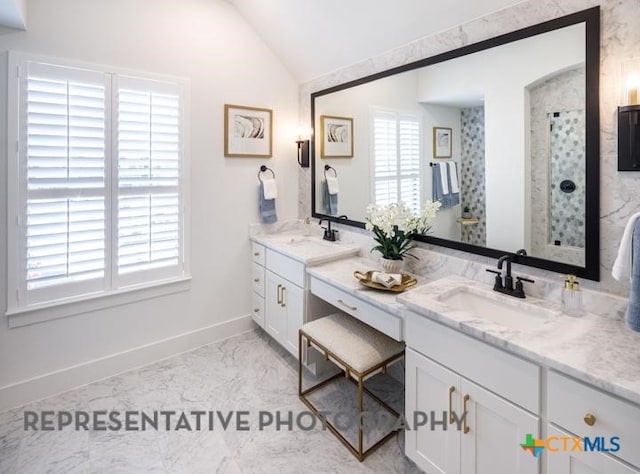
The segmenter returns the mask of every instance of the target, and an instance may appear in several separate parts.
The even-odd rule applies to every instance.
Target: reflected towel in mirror
[[[338,194],[339,190],[339,185],[337,177],[329,176],[327,176],[326,179],[329,194],[332,195]]]
[[[322,182],[323,192],[323,213],[330,215],[338,215],[338,193],[331,194],[328,182],[329,178],[328,176],[327,179]]]
[[[460,202],[456,163],[452,162],[432,163],[432,199],[441,203],[441,208],[449,208],[458,205]]]

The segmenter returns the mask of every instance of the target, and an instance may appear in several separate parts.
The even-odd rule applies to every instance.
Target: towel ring
[[[262,182],[261,173],[268,171],[270,171],[274,179],[275,179],[275,174],[273,170],[264,165],[261,165],[260,169],[257,176],[258,176],[259,181]]]
[[[329,165],[325,165],[324,168],[324,175],[326,179],[328,169],[329,170],[333,170],[335,176],[337,179],[337,172],[334,168]]]

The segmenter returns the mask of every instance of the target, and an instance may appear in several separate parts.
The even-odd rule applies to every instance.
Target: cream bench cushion
[[[302,333],[307,335],[358,373],[363,373],[397,355],[404,351],[404,343],[397,341],[374,329],[355,318],[343,313],[336,313],[304,324],[301,329]]]

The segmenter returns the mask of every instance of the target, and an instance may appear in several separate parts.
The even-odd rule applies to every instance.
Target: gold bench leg
[[[365,392],[384,408],[395,416],[401,416],[395,410],[364,386],[364,378],[372,372],[380,368],[380,366],[373,368],[366,372],[361,374],[355,371],[351,367],[301,330],[299,330],[298,351],[298,393],[301,400],[352,453],[361,462],[370,454],[398,432],[398,430],[392,430],[365,451],[364,449],[364,425],[363,421],[364,407],[364,396]],[[358,444],[357,448],[341,434],[337,428],[325,416],[324,417],[307,397],[307,395],[323,387],[334,380],[351,373],[358,375],[358,382],[348,377],[351,382],[357,385],[358,395]],[[340,372],[304,390],[302,386],[302,342],[304,336],[309,347],[311,342],[324,352],[325,358],[332,357],[345,367],[344,372]],[[400,353],[383,362],[384,366],[402,357],[403,353]]]

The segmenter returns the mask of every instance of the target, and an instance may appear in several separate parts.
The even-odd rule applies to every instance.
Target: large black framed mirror
[[[485,40],[311,94],[312,148],[312,216],[331,218],[347,225],[364,228],[366,205],[403,200],[417,211],[425,201],[441,195],[444,190],[455,197],[439,212],[430,233],[415,240],[495,258],[510,252],[517,263],[599,281],[599,94],[600,10],[596,7]],[[327,164],[339,181],[337,205],[325,198],[324,182]],[[447,187],[433,182],[436,171],[446,180]]]

